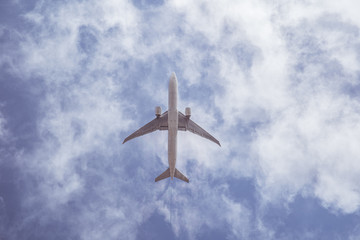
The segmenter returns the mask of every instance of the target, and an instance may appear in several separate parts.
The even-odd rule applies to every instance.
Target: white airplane
[[[220,142],[203,129],[190,119],[191,114],[191,110],[188,106],[185,110],[185,115],[177,110],[177,106],[178,86],[177,79],[174,71],[171,75],[169,82],[169,93],[168,102],[169,110],[161,114],[161,107],[157,106],[155,109],[156,118],[139,129],[129,136],[124,140],[123,144],[128,141],[132,139],[152,132],[158,130],[168,130],[168,158],[169,168],[166,170],[155,179],[155,183],[166,178],[171,177],[171,181],[175,177],[184,181],[189,182],[188,178],[175,168],[177,157],[177,131],[189,131],[196,134],[208,139],[214,142],[220,146]]]

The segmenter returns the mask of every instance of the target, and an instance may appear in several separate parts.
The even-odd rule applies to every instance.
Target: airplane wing
[[[134,138],[150,133],[157,130],[168,130],[168,113],[166,110],[161,116],[154,119],[153,120],[142,127],[126,138],[125,139],[123,143],[123,144],[128,141]]]
[[[212,141],[220,146],[220,142],[207,132],[198,125],[183,114],[184,113],[178,112],[178,130],[185,131],[189,131],[200,136],[210,140],[211,141]]]

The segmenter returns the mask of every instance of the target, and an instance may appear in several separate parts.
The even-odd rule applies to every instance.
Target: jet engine
[[[155,109],[155,113],[156,117],[160,117],[161,115],[161,107],[159,106],[158,105]]]
[[[185,116],[188,118],[190,118],[191,114],[191,108],[190,107],[186,107],[185,110]]]

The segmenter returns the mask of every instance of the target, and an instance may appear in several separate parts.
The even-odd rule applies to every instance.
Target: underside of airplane
[[[166,170],[155,179],[155,183],[169,177],[173,179],[174,177],[189,183],[189,179],[185,176],[175,167],[176,163],[177,155],[177,131],[189,131],[200,136],[205,138],[221,146],[219,141],[198,125],[190,119],[191,115],[191,109],[187,107],[184,114],[177,110],[177,94],[178,96],[177,79],[175,73],[172,73],[169,82],[169,107],[168,111],[161,113],[161,108],[156,106],[155,111],[156,118],[151,121],[136,131],[126,138],[123,143],[124,143],[134,138],[153,132],[157,130],[168,130],[168,156],[169,168]]]

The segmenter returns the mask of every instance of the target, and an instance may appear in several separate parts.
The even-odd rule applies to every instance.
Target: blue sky
[[[360,73],[359,2],[350,0],[338,1],[264,1],[260,0],[226,1],[146,1],[142,0],[126,1],[46,1],[2,0],[0,7],[0,239],[285,239],[360,239],[360,150],[358,142],[360,138]],[[222,148],[191,133],[179,133],[177,168],[191,179],[189,184],[177,180],[154,183],[154,178],[167,169],[167,133],[156,132],[121,145],[124,138],[154,117],[154,106],[167,110],[168,79],[173,71],[177,74],[179,85],[179,111],[192,107],[192,119],[220,140]]]

